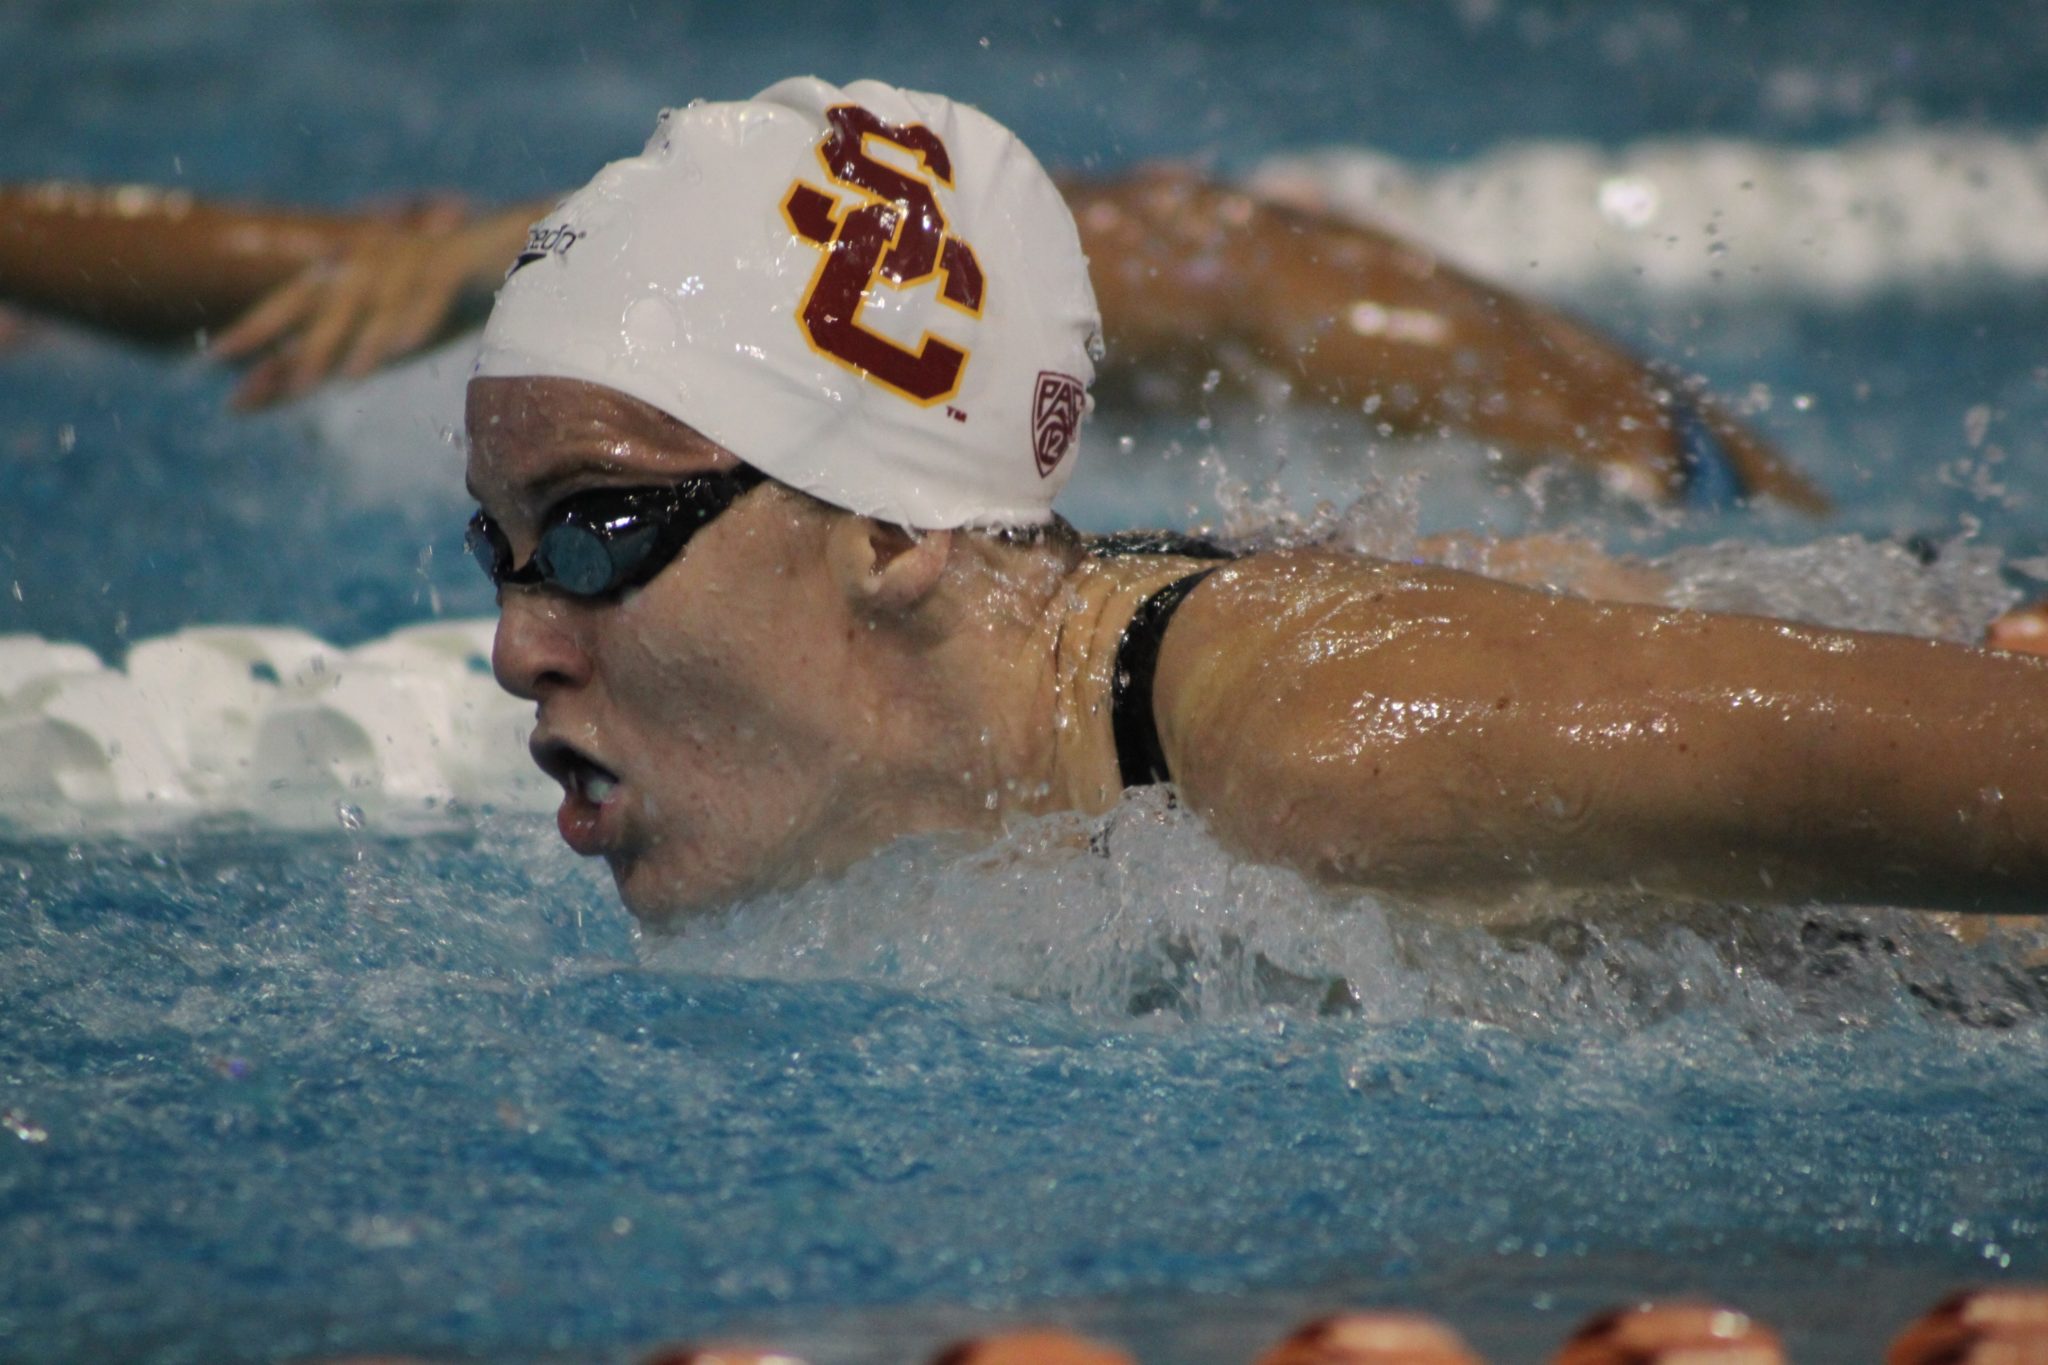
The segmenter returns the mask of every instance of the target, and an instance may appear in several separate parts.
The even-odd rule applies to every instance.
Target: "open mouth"
[[[578,793],[591,802],[602,805],[613,795],[618,786],[618,778],[606,770],[594,764],[582,763],[572,772],[571,780]]]
[[[537,765],[564,788],[566,794],[602,806],[616,794],[621,781],[614,772],[574,747],[560,740],[536,738],[529,748]]]
[[[613,852],[624,837],[620,819],[612,813],[622,783],[616,773],[570,744],[536,734],[529,747],[536,763],[562,786],[565,795],[557,812],[557,826],[563,840],[578,855],[591,856]]]

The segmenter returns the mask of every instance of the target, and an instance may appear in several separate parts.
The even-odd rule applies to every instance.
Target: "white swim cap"
[[[665,110],[641,155],[613,163],[533,228],[487,322],[477,375],[566,377],[608,385],[672,415],[771,476],[844,509],[922,529],[1045,523],[1087,410],[1100,322],[1073,218],[1047,174],[1015,136],[975,108],[865,80],[841,90],[813,77],[779,82],[752,100]]]

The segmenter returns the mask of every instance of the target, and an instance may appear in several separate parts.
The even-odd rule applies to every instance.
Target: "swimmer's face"
[[[572,849],[606,858],[627,907],[650,921],[845,864],[879,841],[864,823],[875,804],[856,779],[876,766],[861,748],[866,708],[850,659],[847,605],[820,560],[828,515],[774,484],[748,491],[695,535],[677,558],[646,584],[617,598],[583,599],[540,586],[503,586],[492,667],[505,689],[538,704],[533,756],[565,789],[557,824]],[[526,564],[551,508],[582,491],[657,485],[738,464],[731,454],[655,409],[603,387],[569,380],[483,378],[468,386],[470,492],[505,535],[515,564]]]

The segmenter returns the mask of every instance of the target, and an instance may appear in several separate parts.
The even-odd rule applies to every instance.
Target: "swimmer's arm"
[[[220,325],[302,270],[346,251],[362,226],[356,217],[207,202],[182,192],[149,187],[44,183],[0,186],[0,297],[24,306],[140,334],[172,334]]]
[[[1113,181],[1063,181],[1089,257],[1112,358],[1119,363],[1194,356],[1230,378],[1264,367],[1289,380],[1303,395],[1361,410],[1401,431],[1461,430],[1523,458],[1566,454],[1596,465],[1625,489],[1649,499],[1676,495],[1684,482],[1688,446],[1712,438],[1745,486],[1809,511],[1825,510],[1825,498],[1709,397],[1654,372],[1618,346],[1563,315],[1461,273],[1424,249],[1364,225],[1276,205],[1174,169]]]
[[[1905,637],[1827,631],[1757,618],[1676,612],[1537,594],[1453,571],[1304,554],[1261,556],[1217,572],[1185,601],[1163,646],[1155,697],[1164,747],[1185,795],[1227,842],[1260,859],[1291,863],[1328,881],[1418,893],[1499,894],[1529,882],[1771,902],[1809,899],[2028,913],[2048,907],[2048,669],[2038,662]]]
[[[548,205],[529,204],[475,216],[446,200],[398,214],[339,214],[205,201],[183,193],[137,186],[105,187],[47,184],[0,187],[0,298],[131,332],[160,335],[227,327],[212,343],[216,355],[256,361],[236,396],[248,407],[300,393],[332,372],[360,375],[433,339],[466,297],[487,298],[522,243],[526,227]]]

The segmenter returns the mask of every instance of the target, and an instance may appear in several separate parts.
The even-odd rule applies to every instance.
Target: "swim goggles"
[[[535,552],[523,567],[514,567],[509,544],[501,528],[480,509],[471,519],[465,545],[494,585],[542,585],[577,598],[609,597],[649,582],[676,558],[691,538],[767,475],[744,465],[733,469],[694,475],[672,484],[651,487],[597,488],[571,495],[547,510]]]

